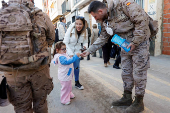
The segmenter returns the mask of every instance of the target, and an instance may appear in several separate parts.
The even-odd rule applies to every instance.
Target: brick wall
[[[162,54],[169,55],[170,55],[170,0],[164,0],[164,4],[163,17],[163,49],[162,47],[163,51],[162,49]]]

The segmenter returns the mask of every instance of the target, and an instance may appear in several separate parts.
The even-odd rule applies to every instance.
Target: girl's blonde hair
[[[60,50],[62,46],[64,46],[66,44],[61,41],[60,41],[56,43],[54,47],[53,56],[53,58],[56,53],[57,55],[56,49]]]

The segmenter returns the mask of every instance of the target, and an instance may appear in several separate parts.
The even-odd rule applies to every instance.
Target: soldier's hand
[[[82,57],[85,57],[89,55],[90,53],[87,51],[85,51],[79,55]]]
[[[135,49],[135,45],[131,43],[130,43],[128,47],[126,47],[128,48],[126,49],[131,48],[130,52],[134,50]]]
[[[73,57],[73,55],[70,55],[70,57]]]

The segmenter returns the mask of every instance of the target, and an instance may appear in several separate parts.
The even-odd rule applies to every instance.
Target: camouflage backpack
[[[155,37],[156,39],[156,35],[158,32],[158,21],[156,20],[154,20],[147,14],[149,18],[149,26],[151,34],[150,38],[149,39],[151,42]]]
[[[29,8],[27,3],[23,4],[25,3],[20,4],[18,3],[10,3],[10,4],[3,5],[5,6],[0,10],[0,71],[8,71],[12,69],[28,70],[28,67],[31,67],[29,68],[34,69],[40,65],[34,64],[34,62],[38,62],[41,56],[43,56],[44,57],[49,55],[49,53],[47,52],[42,53],[38,54],[34,54],[34,50],[32,38],[33,38],[32,35],[39,35],[41,34],[36,34],[32,31],[34,31],[34,17],[35,13],[40,11],[42,11],[38,9]],[[26,65],[30,64],[29,65],[31,66],[25,66]],[[39,61],[39,62],[43,62],[41,61]]]

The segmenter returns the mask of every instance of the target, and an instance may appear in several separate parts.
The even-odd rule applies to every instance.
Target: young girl
[[[72,92],[72,86],[71,81],[73,77],[74,72],[73,65],[72,63],[79,59],[80,53],[78,53],[71,58],[66,54],[66,46],[63,42],[59,41],[61,42],[57,42],[55,45],[54,54],[53,52],[54,57],[51,62],[51,63],[58,64],[58,78],[60,81],[62,87],[61,90],[61,103],[65,105],[71,104],[70,103],[70,97],[71,99],[75,98],[74,94]]]

